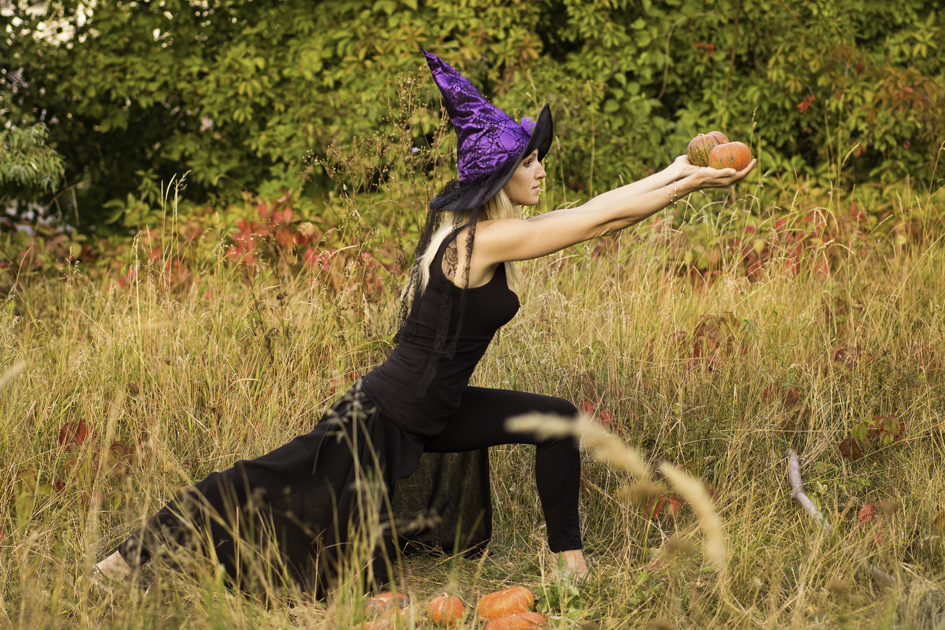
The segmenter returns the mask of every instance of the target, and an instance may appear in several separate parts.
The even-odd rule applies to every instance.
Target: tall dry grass
[[[632,480],[621,467],[587,457],[582,482],[582,522],[594,572],[585,584],[550,582],[544,554],[544,528],[532,476],[532,449],[516,446],[492,449],[495,534],[488,556],[478,559],[416,557],[396,565],[397,587],[415,598],[405,627],[424,627],[421,601],[451,585],[472,604],[479,593],[515,581],[535,589],[553,627],[667,627],[694,628],[945,627],[943,540],[935,517],[945,506],[943,438],[945,252],[938,241],[918,248],[884,241],[847,243],[838,268],[826,276],[804,266],[798,275],[778,256],[750,283],[727,258],[715,282],[698,282],[667,271],[671,233],[646,223],[604,247],[581,246],[524,265],[521,313],[499,335],[474,377],[475,384],[540,392],[591,404],[619,441],[638,449],[644,466],[658,470],[666,493],[677,492],[689,500],[675,517],[649,518],[647,500],[636,501],[624,490]],[[261,455],[308,429],[352,377],[380,361],[397,311],[395,298],[377,301],[329,290],[316,275],[289,276],[264,268],[252,275],[209,259],[187,293],[168,292],[146,272],[127,289],[92,285],[79,274],[13,291],[0,311],[0,478],[0,625],[12,627],[346,627],[360,620],[361,593],[353,577],[330,601],[290,608],[278,599],[267,602],[233,593],[214,566],[199,565],[184,575],[155,562],[134,583],[101,591],[87,580],[91,565],[184,486],[239,459]],[[905,423],[902,441],[870,450],[856,462],[842,458],[837,443],[864,419],[892,413]],[[788,494],[785,453],[789,446],[801,452],[807,491],[837,528],[827,534],[802,512]],[[862,527],[856,517],[863,504],[884,502],[880,521]],[[873,582],[867,562],[881,567],[898,580],[890,589]],[[85,442],[68,450],[58,442],[79,427],[91,430]],[[692,215],[711,210],[716,201],[694,197]],[[718,491],[715,504],[704,501],[706,487]]]

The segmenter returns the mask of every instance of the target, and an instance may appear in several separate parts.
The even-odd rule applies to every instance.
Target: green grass
[[[450,588],[472,605],[485,592],[520,582],[533,590],[552,627],[906,628],[942,627],[945,605],[942,531],[932,521],[945,504],[944,250],[939,243],[912,247],[877,239],[846,243],[828,277],[805,265],[795,274],[780,251],[750,283],[728,256],[711,284],[666,271],[674,237],[644,224],[596,251],[593,244],[525,264],[520,314],[503,330],[474,375],[474,384],[554,394],[613,413],[612,427],[623,442],[641,450],[652,464],[670,461],[715,486],[728,549],[727,566],[719,571],[705,557],[701,524],[688,508],[674,520],[647,518],[645,505],[628,498],[629,475],[587,453],[581,514],[594,576],[577,586],[547,581],[542,517],[534,486],[531,447],[493,448],[494,537],[487,556],[476,559],[418,556],[398,564],[398,588],[414,599],[405,628],[424,627],[425,599]],[[380,362],[397,310],[394,296],[367,300],[357,288],[336,290],[318,274],[287,275],[263,267],[253,279],[224,265],[205,264],[185,293],[162,290],[157,271],[126,288],[92,284],[79,274],[17,288],[0,311],[0,370],[24,360],[26,368],[2,389],[0,447],[0,627],[135,627],[240,628],[343,627],[359,617],[361,592],[348,585],[333,599],[292,613],[278,600],[264,602],[230,592],[210,566],[183,575],[155,563],[134,583],[99,592],[85,580],[91,565],[180,488],[239,459],[263,454],[309,428],[356,371]],[[900,442],[868,448],[857,462],[841,458],[837,443],[865,419],[893,413],[905,423]],[[836,529],[828,535],[790,498],[785,453],[790,446],[801,454],[806,489]],[[94,431],[88,442],[68,452],[56,442],[61,427],[81,419]],[[883,500],[896,503],[879,525],[859,526],[856,513],[864,504]],[[895,576],[897,584],[886,589],[870,576],[870,563]],[[118,457],[126,473],[114,470],[118,440],[136,452]],[[785,431],[784,419],[795,418],[795,430]],[[463,628],[484,627],[471,616]]]

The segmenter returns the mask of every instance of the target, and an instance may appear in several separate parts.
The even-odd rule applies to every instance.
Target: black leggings
[[[497,445],[518,443],[536,445],[535,471],[537,487],[546,521],[549,547],[555,552],[582,548],[578,514],[578,504],[581,467],[579,450],[575,439],[569,437],[539,438],[533,434],[514,433],[507,430],[505,424],[509,418],[533,412],[553,414],[570,418],[576,417],[577,409],[568,401],[558,398],[516,391],[468,387],[463,393],[460,408],[440,434],[426,442],[424,450],[428,452],[463,452]]]
[[[577,441],[571,436],[540,439],[529,433],[510,433],[504,425],[509,417],[536,412],[576,418],[576,407],[563,399],[514,391],[469,387],[463,392],[460,408],[442,432],[429,440],[410,434],[383,417],[366,397],[353,389],[333,406],[349,416],[356,405],[361,421],[341,425],[327,420],[329,413],[312,431],[257,459],[240,461],[226,471],[211,474],[165,506],[118,548],[123,558],[133,566],[145,561],[162,547],[200,546],[198,538],[206,541],[229,572],[244,584],[253,564],[240,559],[236,538],[249,538],[247,527],[258,535],[265,523],[274,532],[280,555],[296,580],[310,586],[329,585],[336,568],[342,564],[348,537],[347,523],[357,519],[358,462],[378,462],[388,487],[410,475],[418,465],[421,453],[466,452],[500,444],[521,443],[537,445],[536,466],[537,487],[546,520],[549,546],[555,552],[581,548],[578,508],[580,457]],[[356,445],[337,441],[337,427],[358,425]]]

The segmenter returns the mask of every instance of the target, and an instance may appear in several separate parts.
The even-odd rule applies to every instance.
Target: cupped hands
[[[686,156],[682,155],[676,158],[672,166],[676,169],[677,180],[687,180],[697,190],[709,188],[726,188],[744,179],[753,169],[758,161],[753,158],[744,169],[737,171],[731,168],[723,169],[717,169],[709,167],[701,167],[691,164]]]

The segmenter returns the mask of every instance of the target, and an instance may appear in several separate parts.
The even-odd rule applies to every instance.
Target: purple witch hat
[[[452,67],[433,54],[424,51],[434,80],[439,88],[458,139],[457,151],[459,179],[451,182],[431,201],[430,208],[436,211],[453,211],[477,208],[497,194],[509,180],[522,159],[537,149],[539,161],[545,156],[550,148],[553,134],[553,124],[549,106],[544,105],[536,123],[525,117],[520,125],[504,112],[488,102],[470,82]]]
[[[453,281],[441,283],[440,304],[431,356],[418,386],[417,395],[423,396],[436,374],[440,358],[452,359],[455,355],[462,328],[469,278],[469,266],[480,208],[505,186],[524,157],[537,150],[539,159],[543,158],[550,148],[553,134],[553,126],[550,108],[545,104],[536,123],[523,119],[524,126],[491,104],[457,71],[434,55],[424,51],[435,82],[440,90],[458,138],[458,167],[460,178],[449,183],[431,201],[426,223],[420,235],[408,286],[401,304],[401,315],[396,340],[404,343],[417,337],[421,289],[421,262],[446,211],[472,211],[462,224],[453,223],[453,231],[446,243],[445,260],[457,261],[457,236],[461,230],[467,230],[465,266]],[[454,289],[459,286],[458,309],[454,309]]]

